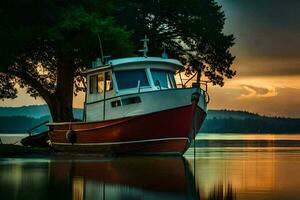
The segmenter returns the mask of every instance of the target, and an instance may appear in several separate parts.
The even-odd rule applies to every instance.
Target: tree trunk
[[[53,122],[67,122],[74,121],[72,106],[67,99],[68,98],[57,99],[59,98],[54,98],[48,106],[52,117]]]
[[[57,78],[56,89],[54,93],[49,92],[46,88],[43,87],[42,83],[35,78],[23,71],[14,70],[10,70],[9,73],[25,81],[29,85],[34,88],[45,101],[49,108],[52,118],[54,122],[67,122],[74,121],[72,106],[73,102],[74,79],[75,73],[75,68],[73,64],[73,59],[69,58],[66,56],[61,55],[60,59],[57,61],[61,64],[57,68]]]
[[[56,122],[67,122],[74,121],[72,105],[73,103],[74,78],[75,70],[73,66],[73,63],[69,61],[62,61],[60,66],[58,67],[57,76],[57,81],[56,92],[54,93],[50,104],[48,104],[52,117],[53,121]]]

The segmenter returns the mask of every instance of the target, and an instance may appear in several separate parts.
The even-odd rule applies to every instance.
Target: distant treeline
[[[207,133],[300,133],[300,119],[283,118],[269,117],[244,118],[219,118],[213,117],[215,118],[210,118],[206,119],[200,132]]]
[[[214,117],[212,118],[208,117],[205,121],[201,130],[201,132],[206,133],[300,133],[300,119],[264,117],[259,116],[255,118],[231,118],[233,117],[225,118],[220,118]],[[40,118],[35,118],[23,116],[11,116],[7,117],[0,117],[0,133],[25,133],[31,128],[50,119],[48,115]]]
[[[24,116],[36,118],[40,118],[47,115],[47,116],[50,115],[50,112],[47,105],[28,105],[30,106],[14,107],[0,107],[0,116],[5,116],[3,117],[12,116]],[[74,108],[73,111],[74,117],[77,119],[81,119],[82,117],[83,109],[78,108]]]
[[[36,118],[24,116],[10,116],[4,117],[6,116],[0,116],[0,133],[26,133],[27,131],[28,130],[37,125],[49,120],[50,117],[49,116],[45,116],[40,118]]]

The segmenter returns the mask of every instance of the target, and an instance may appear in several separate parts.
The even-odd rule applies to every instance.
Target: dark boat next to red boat
[[[189,88],[179,87],[175,80],[175,72],[183,68],[183,66],[178,60],[156,57],[131,57],[127,58],[110,60],[108,63],[103,65],[99,60],[93,63],[93,67],[86,71],[87,87],[85,107],[84,108],[84,122],[48,123],[49,131],[50,145],[55,149],[59,151],[86,152],[123,153],[164,154],[173,154],[182,155],[189,147],[193,141],[196,134],[199,130],[206,116],[207,104],[207,95],[206,90],[201,89],[199,83]]]

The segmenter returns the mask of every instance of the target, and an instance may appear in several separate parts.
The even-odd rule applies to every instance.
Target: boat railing
[[[32,136],[33,135],[35,130],[39,129],[44,126],[44,127],[48,127],[45,125],[50,122],[49,121],[50,120],[45,121],[33,127],[28,130],[27,129],[27,134],[28,132],[29,136]],[[38,132],[44,132],[45,130],[41,131]]]
[[[176,84],[177,86],[177,88],[183,88],[196,87],[200,87],[201,91],[201,95],[202,93],[205,97],[206,103],[209,103],[210,101],[210,99],[208,91],[208,84],[212,82],[211,81],[207,81],[207,80],[200,81],[200,84],[194,83],[188,85],[187,83],[192,79],[187,79],[187,81],[184,85],[183,83]],[[180,79],[183,81],[186,79]]]
[[[206,103],[208,104],[210,101],[210,97],[208,91],[208,83],[210,83],[210,81],[200,81],[200,85],[199,83],[194,83],[193,82],[192,87],[200,87],[201,93],[202,94],[204,95]]]
[[[208,91],[208,83],[212,82],[210,81],[200,81],[200,87],[204,93],[206,102],[208,104],[210,101],[210,97]],[[204,87],[201,87],[202,86]]]

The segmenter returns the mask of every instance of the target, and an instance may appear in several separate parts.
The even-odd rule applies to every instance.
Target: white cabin
[[[191,104],[190,95],[199,88],[177,88],[175,80],[175,74],[176,70],[184,67],[178,60],[155,57],[131,57],[126,58],[110,60],[107,65],[97,66],[91,69],[87,70],[87,90],[85,106],[85,121],[100,121],[140,115],[174,108]],[[206,111],[205,92],[201,90],[201,97],[199,103],[202,108]]]

